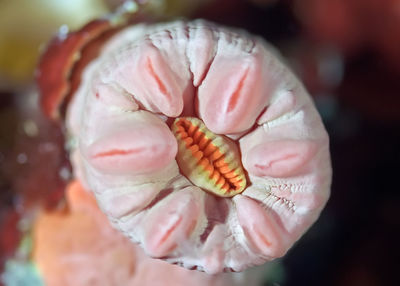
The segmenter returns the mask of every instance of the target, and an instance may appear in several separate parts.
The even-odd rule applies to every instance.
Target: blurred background
[[[298,286],[305,285],[400,285],[399,276],[396,272],[400,259],[400,246],[399,184],[396,178],[400,170],[400,0],[166,0],[149,0],[149,13],[154,19],[203,18],[225,25],[242,28],[261,36],[278,48],[312,95],[330,135],[333,170],[332,195],[319,220],[295,246],[263,276],[264,285]],[[2,280],[10,285],[29,285],[8,282],[9,273],[17,271],[23,276],[29,274],[15,261],[29,261],[29,247],[24,240],[29,234],[36,209],[51,209],[58,206],[71,173],[67,155],[64,149],[64,137],[62,127],[45,119],[37,106],[37,94],[33,77],[38,57],[46,42],[59,31],[75,30],[90,20],[115,10],[123,0],[0,0],[0,272],[4,272]]]

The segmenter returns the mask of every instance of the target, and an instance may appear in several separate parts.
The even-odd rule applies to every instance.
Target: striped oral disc
[[[178,148],[177,161],[182,172],[192,183],[213,194],[223,197],[231,197],[243,191],[246,186],[246,179],[236,144],[229,139],[211,132],[200,119],[191,117],[182,117],[176,119],[171,128],[178,142]]]

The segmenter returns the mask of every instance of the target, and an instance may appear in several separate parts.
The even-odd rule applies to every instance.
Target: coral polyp
[[[200,119],[192,117],[184,117],[176,119],[172,126],[172,130],[178,142],[178,148],[177,161],[182,172],[192,183],[218,196],[225,197],[231,197],[243,191],[246,186],[246,179],[243,167],[242,167],[239,153],[236,144],[226,137],[221,135],[217,135],[210,131]]]
[[[331,172],[328,135],[308,93],[297,79],[281,61],[278,52],[262,39],[240,30],[232,29],[201,21],[133,25],[116,32],[99,47],[99,53],[83,71],[79,86],[69,98],[56,93],[43,92],[46,114],[63,114],[61,107],[65,106],[65,124],[72,142],[77,142],[70,151],[75,177],[92,190],[101,209],[117,229],[143,248],[146,254],[192,269],[197,269],[213,274],[225,271],[240,271],[284,255],[318,217],[330,194]],[[61,85],[51,77],[46,85]],[[43,66],[43,76],[52,71]]]

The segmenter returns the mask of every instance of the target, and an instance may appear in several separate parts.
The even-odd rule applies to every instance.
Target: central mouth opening
[[[177,161],[182,173],[195,185],[215,195],[222,197],[231,197],[242,192],[245,188],[247,183],[245,173],[241,163],[240,153],[235,142],[225,136],[216,134],[209,130],[200,119],[193,117],[180,117],[175,120],[171,127],[173,133],[177,139],[178,145]]]

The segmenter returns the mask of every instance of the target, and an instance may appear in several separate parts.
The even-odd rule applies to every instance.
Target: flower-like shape
[[[101,208],[116,228],[143,247],[147,254],[190,268],[197,268],[212,274],[228,270],[239,271],[283,255],[317,218],[329,196],[331,173],[328,136],[312,101],[302,85],[281,61],[275,50],[264,41],[243,31],[233,30],[202,21],[150,25],[140,24],[119,31],[107,41],[98,57],[87,66],[80,85],[69,104],[66,119],[68,131],[76,144],[71,154],[76,175],[94,193]]]

